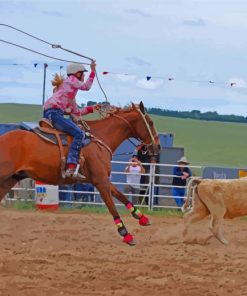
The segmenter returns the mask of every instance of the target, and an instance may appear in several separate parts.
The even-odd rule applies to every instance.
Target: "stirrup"
[[[65,172],[65,177],[71,178],[75,180],[82,180],[86,179],[86,176],[85,176],[80,173],[79,172],[80,164],[77,164],[76,168],[74,169],[68,168]]]

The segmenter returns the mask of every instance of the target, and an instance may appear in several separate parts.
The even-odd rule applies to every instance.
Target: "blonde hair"
[[[57,91],[60,86],[63,82],[64,80],[64,76],[60,74],[57,74],[57,72],[54,76],[53,80],[51,81],[52,85],[53,87],[54,85],[53,92],[53,93]]]

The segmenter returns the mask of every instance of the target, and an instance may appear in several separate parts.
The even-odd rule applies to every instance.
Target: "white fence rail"
[[[139,199],[138,207],[146,207],[151,211],[156,208],[179,208],[174,199],[185,197],[177,196],[172,196],[171,192],[171,188],[177,187],[186,189],[186,187],[172,185],[172,179],[180,177],[171,174],[171,169],[177,165],[153,163],[142,163],[147,169],[147,173],[140,175],[146,176],[148,181],[144,184],[141,184],[141,192],[137,194],[133,194],[128,192],[124,194],[131,200],[135,197]],[[59,199],[59,203],[69,206],[86,205],[104,205],[103,201],[101,200],[99,192],[95,189],[92,191],[73,190],[72,186],[68,184],[67,189],[60,189],[59,191],[61,198]],[[6,198],[7,201],[13,201],[18,200],[31,201],[35,202],[35,194],[34,181],[32,186],[28,185],[16,186],[12,189],[12,198],[9,194]],[[111,179],[113,184],[117,186],[122,192],[125,185],[127,185],[126,180],[126,175],[132,173],[125,173],[124,169],[130,163],[121,161],[112,161],[112,164],[117,164],[123,166],[122,171],[112,171]],[[193,176],[195,168],[198,171],[196,175],[200,178],[203,166],[188,166],[192,171]],[[114,181],[115,175],[119,175],[120,179],[124,179],[124,181]],[[116,206],[121,206],[123,205],[116,201]],[[169,171],[167,173],[159,173],[163,170]],[[78,193],[82,197],[78,200]],[[140,185],[139,183],[131,185]]]

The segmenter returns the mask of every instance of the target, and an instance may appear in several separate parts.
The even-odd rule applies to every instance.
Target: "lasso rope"
[[[94,63],[95,59],[70,50],[62,47],[61,45],[57,44],[51,43],[43,39],[37,37],[24,31],[17,28],[16,27],[5,24],[0,24],[0,26],[4,26],[19,32],[39,41],[51,46],[54,49],[60,49],[62,50],[89,60]],[[1,42],[15,46],[34,53],[47,57],[52,59],[61,61],[66,62],[82,64],[87,65],[91,65],[87,63],[86,63],[67,60],[62,59],[47,55],[29,48],[20,45],[15,43],[0,39],[0,43]],[[101,117],[104,118],[111,114],[114,114],[115,109],[110,105],[109,104],[105,104],[98,111]],[[95,71],[97,81],[100,88],[106,100],[108,103],[108,99],[106,94],[102,87],[97,74],[97,71]],[[151,143],[155,141],[149,127],[144,116],[140,112],[147,127],[152,141]],[[133,144],[136,148],[136,145],[129,139],[128,139],[131,144]],[[88,128],[88,125],[83,127]],[[84,120],[81,121],[84,122]]]
[[[0,43],[1,42],[15,46],[26,50],[40,55],[46,57],[56,60],[63,61],[63,62],[78,63],[78,64],[91,65],[88,63],[79,62],[75,61],[67,60],[59,58],[58,58],[44,54],[40,52],[34,50],[20,45],[15,43],[10,42],[5,40],[0,39]]]
[[[54,44],[42,39],[35,36],[17,28],[16,27],[5,24],[0,24],[0,26],[4,26],[19,32],[28,36],[39,41],[49,45],[53,48],[57,49],[57,48],[68,52],[81,57],[85,59],[87,59],[94,63],[95,59],[92,58],[70,50],[62,47],[62,46],[58,44]],[[91,65],[87,63],[77,62],[61,59],[51,56],[47,55],[31,49],[14,43],[4,40],[0,39],[0,42],[2,42],[21,48],[35,53],[52,59],[66,62],[79,63],[77,64]],[[108,102],[108,99],[105,92],[102,87],[97,74],[97,71],[95,71],[97,81],[100,88],[107,102]]]

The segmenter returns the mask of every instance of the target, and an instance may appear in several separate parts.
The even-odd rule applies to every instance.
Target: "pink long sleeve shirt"
[[[43,108],[46,110],[52,108],[57,108],[63,110],[65,114],[70,115],[70,114],[78,116],[87,114],[93,112],[93,107],[89,106],[84,108],[78,108],[76,102],[75,98],[78,90],[82,90],[86,91],[90,89],[92,85],[95,76],[95,72],[91,72],[86,82],[83,82],[79,80],[73,75],[66,78],[55,93],[46,101]]]

